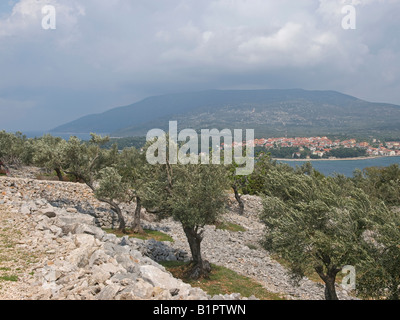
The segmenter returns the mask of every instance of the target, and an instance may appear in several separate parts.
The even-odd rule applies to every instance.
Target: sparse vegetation
[[[19,231],[17,226],[13,224],[12,215],[4,208],[0,206],[0,290],[2,287],[2,283],[7,282],[17,282],[24,271],[28,266],[37,261],[37,258],[34,253],[28,251],[17,246],[18,242],[22,237],[24,235]]]
[[[226,230],[233,232],[245,232],[246,230],[245,228],[237,224],[230,222],[222,221],[224,222],[216,222],[215,224],[217,229]]]
[[[238,293],[245,297],[249,297],[253,295],[257,298],[263,300],[284,300],[279,294],[272,293],[262,287],[262,285],[247,277],[241,275],[227,268],[212,264],[212,270],[207,278],[205,278],[198,280],[194,280],[187,276],[187,275],[191,268],[190,263],[178,262],[162,262],[161,264],[177,278],[181,279],[185,282],[188,283],[194,287],[199,287],[211,295]]]
[[[247,243],[245,244],[249,249],[253,250],[257,250],[258,249],[257,245],[251,243]]]
[[[129,229],[130,228],[126,229],[125,233],[120,231],[121,230],[113,229],[104,229],[106,232],[114,234],[118,237],[121,237],[126,236],[140,239],[145,240],[153,239],[157,241],[166,241],[173,242],[173,238],[170,236],[160,231],[150,230],[144,229],[143,232],[139,233],[133,232]]]
[[[16,275],[0,275],[0,281],[9,281],[14,282],[18,281],[18,276]]]

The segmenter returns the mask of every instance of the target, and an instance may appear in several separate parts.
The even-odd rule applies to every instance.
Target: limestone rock
[[[96,297],[96,299],[101,300],[114,300],[115,297],[117,293],[121,288],[119,285],[113,284],[109,284],[111,285],[108,285],[100,291],[100,292]]]
[[[179,290],[179,294],[180,296],[188,294],[191,288],[191,286],[182,282],[182,281],[175,278],[169,273],[165,272],[158,268],[150,265],[140,266],[141,277],[146,281],[153,285],[155,287],[159,287],[169,291],[173,291],[177,289]]]

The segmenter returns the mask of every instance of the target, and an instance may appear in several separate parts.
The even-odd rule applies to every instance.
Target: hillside
[[[35,168],[25,168],[24,172],[11,172],[17,177],[0,177],[0,189],[4,191],[0,203],[0,299],[35,300],[113,300],[134,299],[147,300],[158,299],[162,300],[219,299],[230,300],[246,298],[234,293],[212,296],[175,278],[160,265],[159,261],[187,261],[190,257],[188,244],[181,225],[171,219],[156,222],[144,210],[142,220],[143,227],[165,232],[173,238],[173,243],[124,237],[120,238],[103,230],[116,224],[108,206],[97,201],[85,184],[37,180],[33,178]],[[231,269],[258,282],[268,291],[288,299],[319,300],[324,299],[324,290],[322,285],[306,278],[301,281],[299,286],[294,286],[285,268],[258,245],[265,228],[257,218],[262,207],[260,198],[256,196],[244,196],[245,211],[243,216],[237,214],[237,205],[233,198],[228,203],[224,221],[240,225],[245,230],[237,232],[206,225],[202,246],[203,254],[211,263]],[[337,290],[341,299],[353,299],[338,286]],[[124,213],[129,223],[132,216],[127,207]]]
[[[55,128],[52,133],[56,134],[93,132],[112,135],[117,137],[138,136],[143,136],[151,129],[155,128],[168,129],[168,122],[174,120],[178,121],[179,130],[186,128],[198,129],[255,129],[256,137],[289,135],[290,136],[330,135],[347,134],[380,136],[385,135],[400,136],[400,106],[382,103],[372,103],[334,91],[310,91],[299,89],[289,90],[216,90],[197,92],[172,94],[147,98],[141,101],[128,106],[115,108],[100,114],[89,115]]]
[[[168,256],[172,255],[176,260],[182,256],[182,251],[170,248],[155,241],[142,241],[138,239],[119,238],[104,231],[93,216],[94,211],[106,213],[107,211],[100,211],[94,199],[90,197],[84,185],[67,183],[38,181],[33,179],[7,178],[0,177],[0,185],[3,195],[0,204],[0,300],[140,300],[197,300],[214,298],[201,289],[193,287],[175,278],[153,259],[155,249]],[[218,295],[219,299],[230,300],[243,298],[239,295],[226,295]],[[86,212],[79,204],[83,202],[93,209],[91,213]],[[29,201],[20,197],[21,193],[29,196]],[[62,207],[57,202],[64,203],[68,207]],[[81,193],[86,195],[80,198]]]

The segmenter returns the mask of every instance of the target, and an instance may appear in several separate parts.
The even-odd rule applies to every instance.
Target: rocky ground
[[[13,177],[0,177],[0,299],[179,299],[235,299],[242,298],[238,294],[212,297],[200,289],[194,288],[173,277],[156,261],[167,260],[188,260],[190,251],[180,224],[171,219],[157,223],[144,211],[142,221],[144,227],[165,232],[172,236],[174,242],[145,241],[126,237],[118,238],[105,232],[100,228],[116,226],[117,222],[108,206],[97,201],[85,185],[72,183],[36,180],[37,170],[12,171]],[[305,279],[298,286],[293,286],[285,268],[258,245],[264,230],[258,219],[262,201],[256,196],[244,196],[246,214],[238,216],[236,204],[232,201],[229,205],[224,220],[243,226],[246,231],[232,232],[207,225],[202,246],[204,257],[213,263],[224,266],[258,281],[267,289],[290,299],[323,299],[324,288],[321,284]],[[125,206],[124,210],[129,226],[132,208]],[[339,299],[352,299],[347,294],[338,287]]]

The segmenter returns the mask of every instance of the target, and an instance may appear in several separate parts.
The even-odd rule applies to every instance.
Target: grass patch
[[[257,250],[258,248],[255,244],[249,243],[244,244],[250,249],[253,250]]]
[[[157,241],[166,241],[173,242],[173,238],[167,234],[164,233],[159,231],[150,230],[144,229],[144,233],[134,233],[128,229],[126,229],[126,233],[122,233],[121,231],[113,229],[102,229],[105,231],[109,233],[115,234],[118,237],[128,236],[134,238],[145,240],[153,239]]]
[[[253,295],[257,298],[263,300],[284,300],[280,295],[270,292],[264,288],[258,283],[250,278],[241,275],[227,268],[212,264],[212,270],[209,279],[193,280],[187,278],[186,275],[190,267],[190,262],[179,262],[173,261],[171,262],[161,262],[162,265],[177,278],[181,279],[187,283],[194,287],[199,287],[210,295],[239,293],[244,297],[249,297]]]
[[[4,281],[17,282],[18,280],[18,276],[14,275],[6,275],[4,276],[0,276],[0,281]]]
[[[216,229],[227,230],[233,232],[245,232],[246,230],[245,228],[239,225],[229,222],[223,221],[225,222],[218,222],[215,224],[216,228]]]

